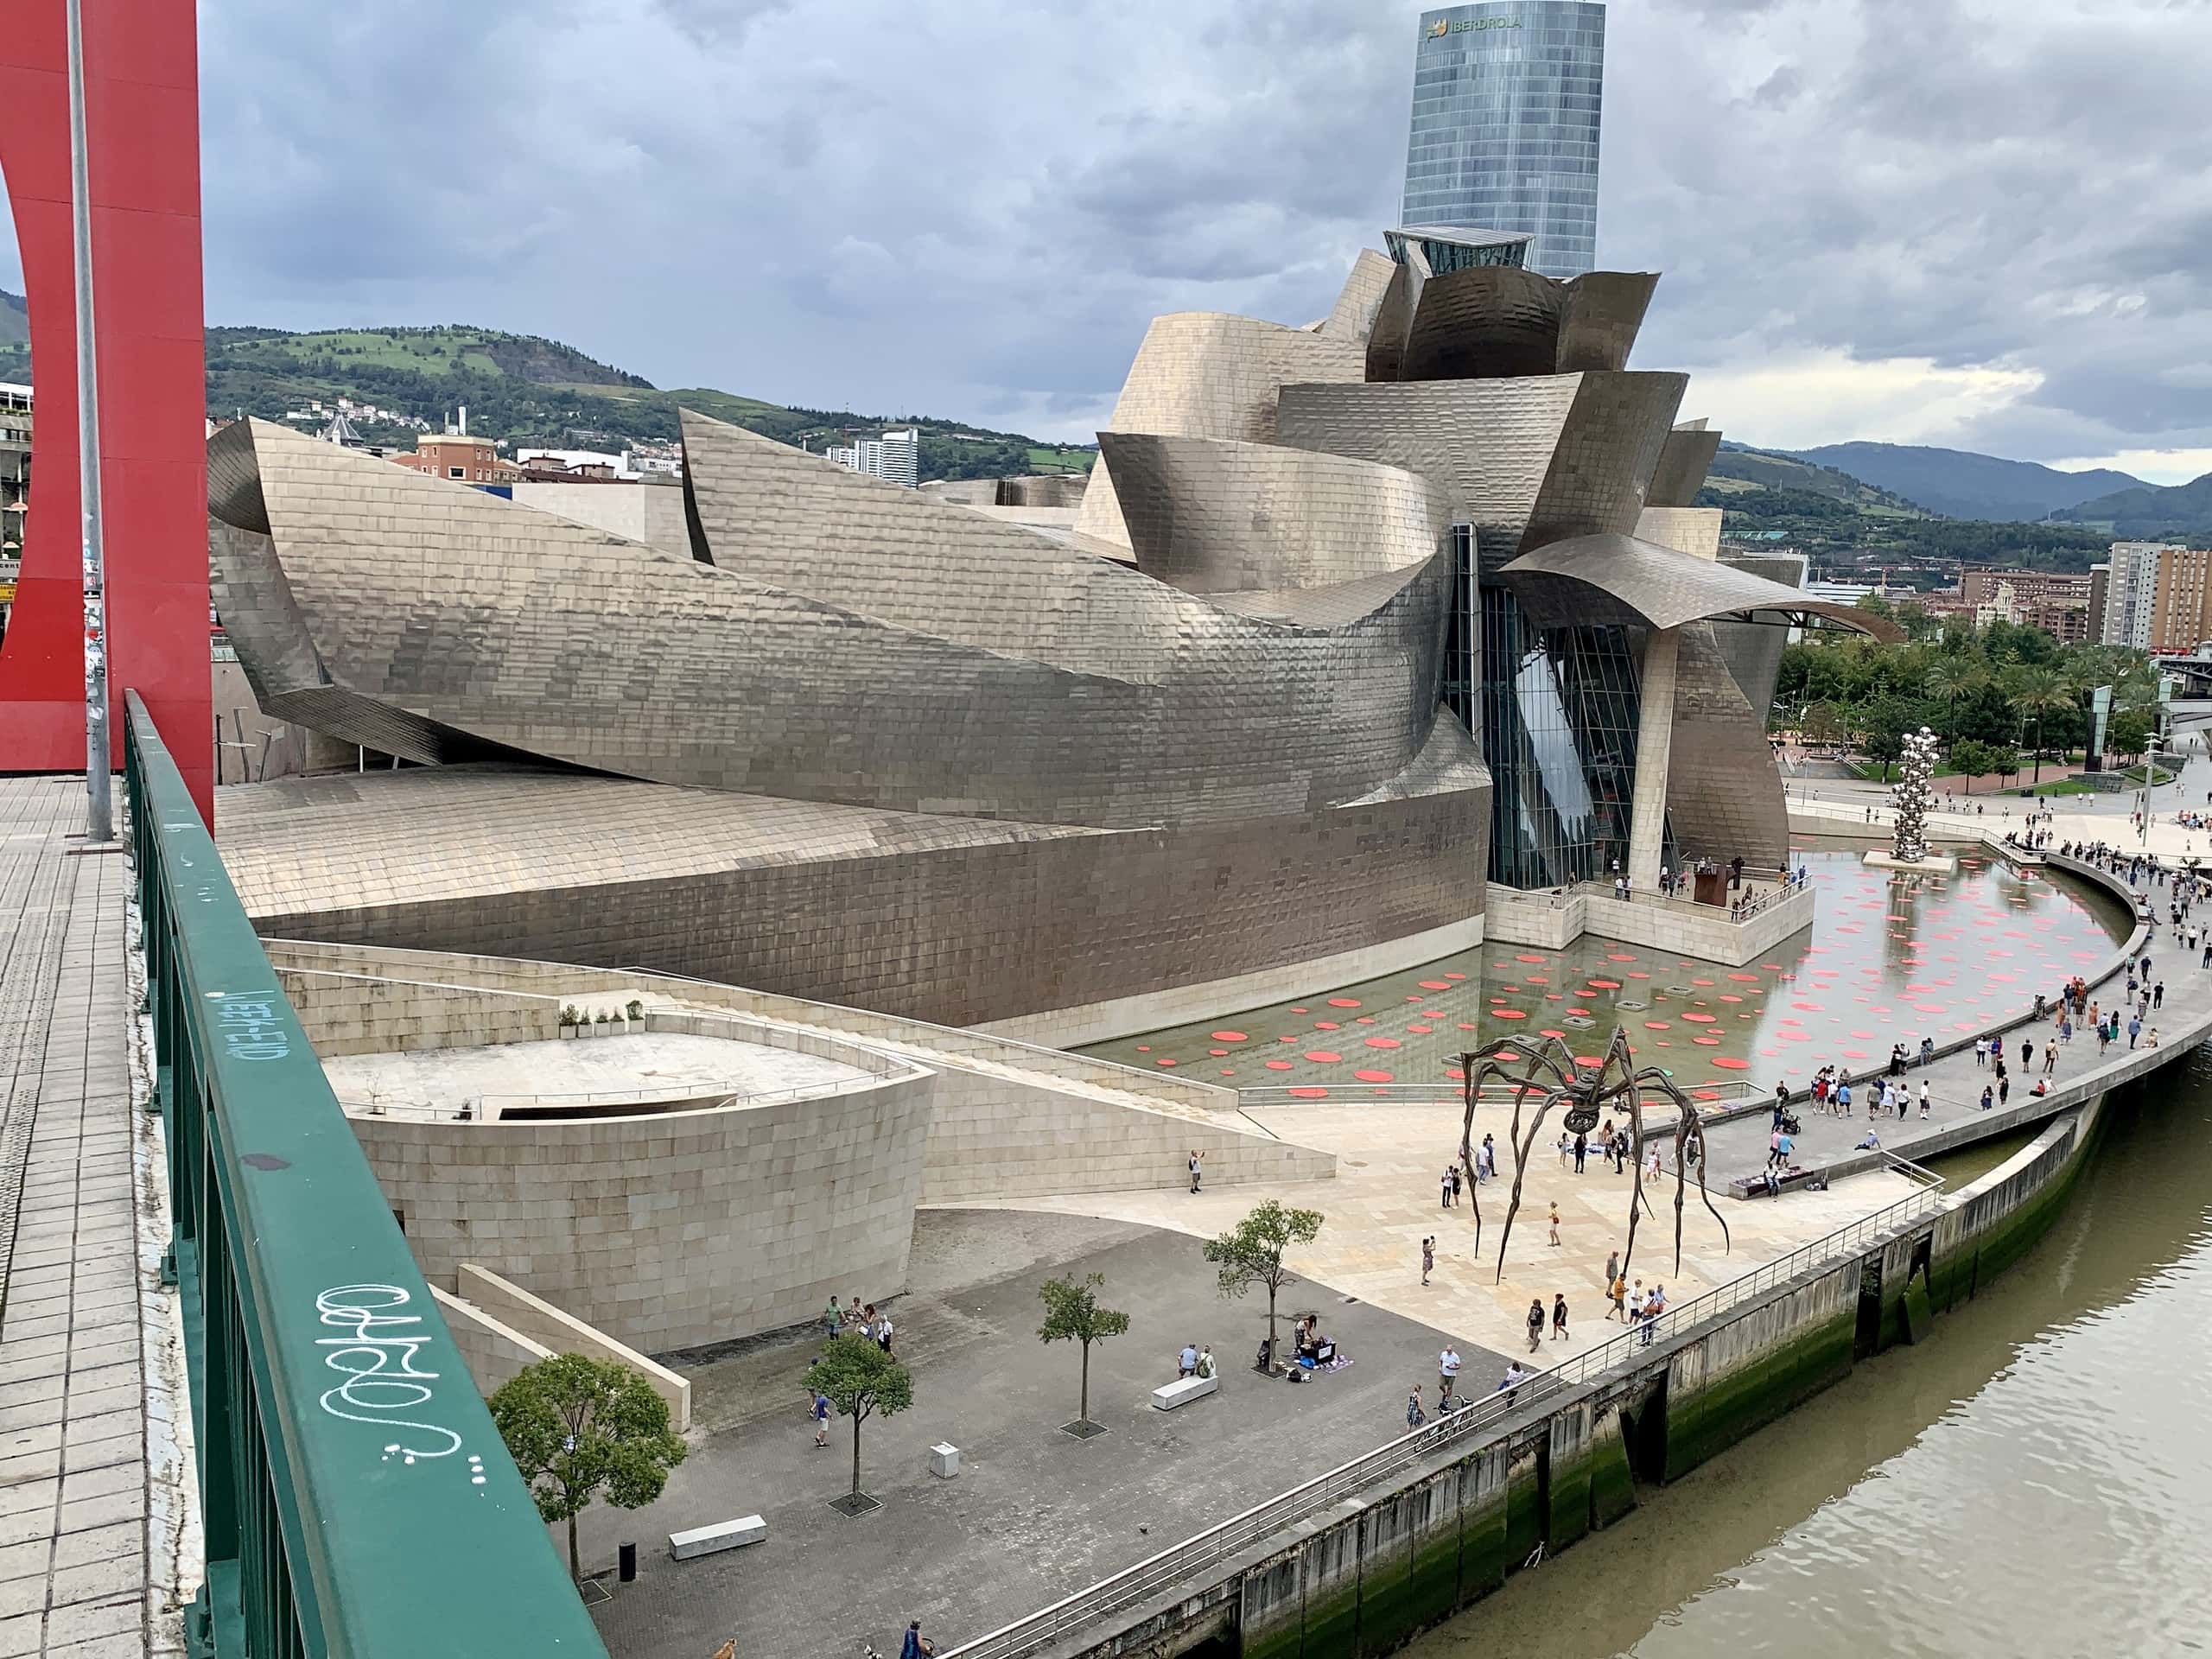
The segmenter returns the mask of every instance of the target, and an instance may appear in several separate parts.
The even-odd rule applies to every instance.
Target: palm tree
[[[1965,670],[1954,658],[1941,658],[1929,668],[1923,684],[1926,695],[1942,702],[1947,709],[1947,725],[1955,727],[1957,703],[1965,692]],[[1955,734],[1948,729],[1945,734],[1948,742]]]
[[[2024,666],[2017,671],[2009,688],[2008,703],[2024,720],[2031,718],[2035,721],[2036,743],[2033,783],[2039,783],[2044,719],[2048,713],[2070,706],[2072,698],[2060,676],[2052,669]]]

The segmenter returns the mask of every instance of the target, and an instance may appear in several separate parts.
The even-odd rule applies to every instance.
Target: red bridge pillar
[[[143,696],[201,810],[212,824],[213,778],[205,465],[205,394],[195,13],[193,0],[83,0],[87,133],[99,361],[111,723],[119,766],[126,688]],[[11,0],[0,35],[0,162],[22,253],[33,347],[35,446],[21,583],[0,656],[0,772],[73,771],[84,765],[85,715],[67,51],[64,0]]]

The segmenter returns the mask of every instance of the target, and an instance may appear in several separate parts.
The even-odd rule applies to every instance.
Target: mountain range
[[[2126,474],[2107,469],[2066,473],[2044,465],[1946,448],[1855,441],[1789,452],[1805,461],[1837,469],[1944,516],[1972,519],[2034,521],[2117,491],[2156,488]]]

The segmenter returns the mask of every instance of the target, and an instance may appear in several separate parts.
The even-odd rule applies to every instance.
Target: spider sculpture
[[[1570,1134],[1588,1135],[1608,1107],[1624,1107],[1630,1122],[1634,1176],[1626,1249],[1621,1269],[1624,1274],[1632,1261],[1639,1213],[1649,1205],[1643,1192],[1642,1159],[1646,1140],[1643,1090],[1650,1088],[1666,1096],[1677,1108],[1674,1135],[1677,1179],[1675,1198],[1675,1272],[1681,1272],[1682,1215],[1690,1167],[1696,1166],[1701,1201],[1720,1226],[1725,1249],[1732,1247],[1727,1224],[1708,1196],[1702,1122],[1693,1101],[1657,1067],[1635,1069],[1626,1034],[1617,1027],[1599,1067],[1580,1067],[1560,1039],[1501,1039],[1487,1053],[1461,1055],[1465,1098],[1460,1160],[1471,1173],[1474,1167],[1471,1138],[1476,1106],[1484,1084],[1494,1078],[1513,1088],[1513,1116],[1509,1136],[1516,1159],[1513,1184],[1498,1252],[1496,1281],[1501,1282],[1506,1249],[1519,1207],[1529,1156],[1553,1106],[1565,1104],[1563,1128]],[[1481,1215],[1478,1195],[1474,1198],[1477,1249],[1480,1248]],[[1533,1097],[1538,1103],[1523,1133],[1524,1109]]]

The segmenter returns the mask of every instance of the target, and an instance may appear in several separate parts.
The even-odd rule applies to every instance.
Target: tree
[[[2036,729],[2034,782],[2039,782],[2044,717],[2053,711],[2072,707],[2071,695],[2056,670],[2030,666],[2017,671],[2008,689],[2008,699],[2014,710],[2024,719],[2033,719]]]
[[[1951,747],[1950,761],[1956,772],[1964,776],[1963,790],[1970,795],[1972,777],[1993,770],[1993,753],[1988,746],[1976,740],[1961,740]]]
[[[2114,715],[2108,721],[2107,735],[2107,747],[2115,754],[2129,757],[2140,755],[2149,745],[2152,731],[2150,721],[2141,713],[2129,711]]]
[[[1990,761],[1988,769],[1997,774],[2000,779],[2016,776],[2019,767],[2019,756],[2017,751],[2009,745],[1993,745],[1989,749]]]
[[[804,1386],[826,1396],[839,1413],[852,1419],[853,1452],[850,1499],[861,1499],[861,1424],[874,1412],[889,1417],[910,1408],[912,1402],[912,1376],[908,1370],[874,1341],[855,1334],[833,1338],[804,1376]]]
[[[1263,1201],[1231,1230],[1204,1244],[1204,1258],[1217,1266],[1219,1289],[1224,1297],[1241,1298],[1255,1285],[1265,1287],[1268,1295],[1269,1351],[1274,1351],[1276,1326],[1276,1305],[1280,1289],[1297,1281],[1285,1266],[1285,1254],[1293,1246],[1311,1243],[1324,1224],[1325,1217],[1319,1211],[1287,1208],[1274,1198]]]
[[[618,1363],[572,1353],[554,1356],[523,1369],[493,1395],[488,1404],[498,1432],[530,1488],[541,1516],[549,1524],[566,1521],[571,1577],[581,1579],[575,1517],[603,1492],[613,1507],[637,1510],[659,1497],[670,1470],[685,1459],[686,1446],[671,1428],[668,1404],[639,1373]]]
[[[1040,1341],[1047,1344],[1062,1339],[1073,1339],[1080,1344],[1082,1357],[1078,1423],[1088,1425],[1088,1353],[1091,1344],[1125,1334],[1130,1322],[1126,1313],[1101,1306],[1096,1293],[1105,1282],[1103,1274],[1093,1273],[1079,1281],[1071,1277],[1048,1279],[1039,1289],[1039,1296],[1046,1306],[1046,1316],[1038,1332]]]
[[[1888,783],[1891,766],[1902,756],[1904,734],[1914,728],[1903,704],[1897,698],[1884,696],[1866,709],[1859,716],[1862,729],[1861,747],[1870,759],[1879,760],[1883,766],[1882,782]]]

